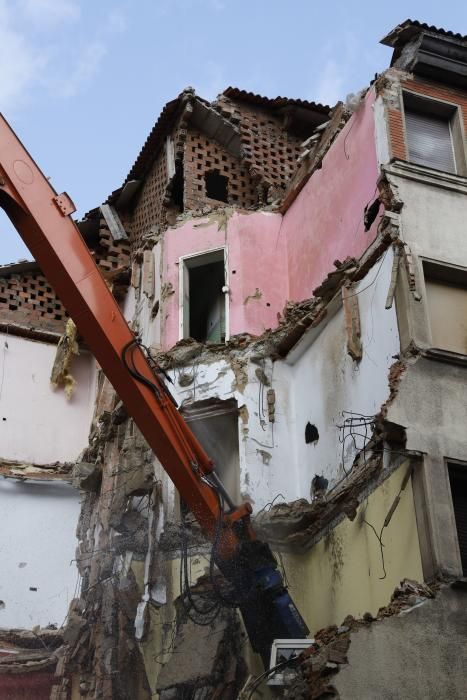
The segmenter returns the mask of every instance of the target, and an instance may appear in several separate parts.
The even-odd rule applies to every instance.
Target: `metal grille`
[[[428,114],[406,110],[405,116],[409,161],[447,172],[456,172],[455,162],[449,120]]]
[[[467,467],[460,467],[456,465],[449,465],[449,473],[452,497],[453,501],[456,524],[459,545],[461,556],[463,575],[467,577]]]

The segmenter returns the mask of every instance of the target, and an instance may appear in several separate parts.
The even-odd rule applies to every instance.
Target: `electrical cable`
[[[249,693],[247,700],[251,700],[254,694],[257,689],[263,682],[267,677],[275,673],[280,669],[292,664],[296,663],[299,657],[295,657],[279,663],[269,669],[255,679]]]
[[[209,571],[211,584],[216,597],[216,602],[206,608],[201,608],[192,596],[188,573],[188,552],[184,516],[182,518],[182,544],[181,551],[180,584],[181,599],[186,614],[195,624],[210,625],[218,615],[221,606],[233,608],[239,607],[242,601],[227,597],[222,591],[219,586],[214,573],[214,569],[217,553],[221,539],[225,513],[223,498],[217,487],[206,475],[201,475],[202,480],[216,493],[218,501],[218,515],[213,543],[211,550]],[[132,348],[139,347],[145,355],[151,370],[157,375],[159,371],[166,375],[153,358],[149,349],[141,343],[138,339],[134,338],[125,345],[121,354],[122,361],[129,372],[135,379],[149,388],[160,402],[162,398],[161,387],[176,406],[173,398],[163,382],[158,385],[141,374],[135,365]],[[196,457],[180,427],[171,411],[167,411],[167,416],[185,449],[188,458],[191,464],[196,464]],[[186,603],[186,598],[193,609],[199,616],[212,615],[208,620],[197,620],[192,614]],[[252,589],[246,594],[245,599],[249,596],[254,587],[254,583]]]

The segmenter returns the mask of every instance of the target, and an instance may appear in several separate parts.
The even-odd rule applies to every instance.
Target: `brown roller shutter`
[[[467,467],[460,467],[456,465],[449,465],[449,474],[456,524],[459,545],[461,556],[463,575],[467,577]]]

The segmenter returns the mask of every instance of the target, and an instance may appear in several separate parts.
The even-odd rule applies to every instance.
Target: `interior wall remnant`
[[[32,628],[36,625],[46,626],[50,624],[61,625],[67,613],[68,605],[74,594],[77,578],[76,566],[72,563],[76,547],[76,524],[80,511],[80,500],[78,492],[68,483],[61,481],[20,481],[9,479],[0,479],[0,511],[2,515],[2,576],[0,588],[0,597],[4,604],[0,610],[0,628]]]
[[[3,377],[0,393],[0,430],[1,458],[37,464],[49,464],[57,461],[64,462],[74,461],[87,444],[90,423],[92,416],[96,388],[95,381],[96,376],[94,359],[87,351],[73,357],[73,375],[76,380],[76,387],[70,401],[66,401],[62,392],[51,391],[49,377],[57,349],[56,345],[33,341],[7,334],[0,334],[0,371]],[[66,429],[71,424],[74,428]]]

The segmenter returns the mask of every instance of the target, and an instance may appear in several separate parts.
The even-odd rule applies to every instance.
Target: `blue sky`
[[[77,206],[78,216],[102,202],[112,190],[120,186],[164,104],[190,84],[203,97],[211,99],[229,85],[271,96],[281,95],[331,103],[365,86],[374,75],[389,65],[391,50],[377,43],[386,32],[408,17],[467,34],[467,13],[464,0],[452,0],[448,3],[394,0],[390,3],[308,0],[107,0],[0,0],[0,109],[59,192],[67,190]],[[0,209],[0,264],[31,256]]]

